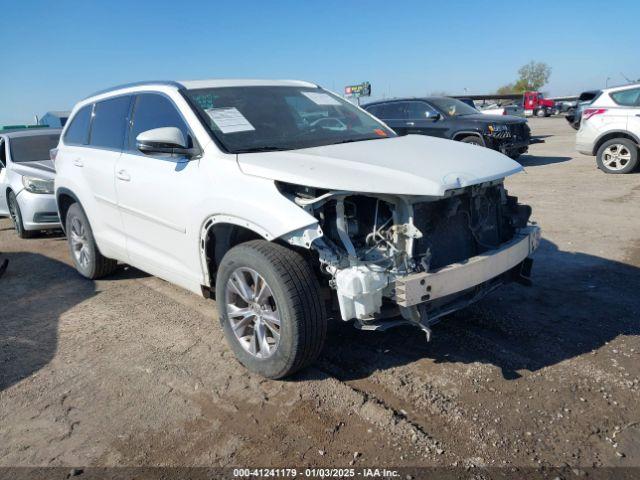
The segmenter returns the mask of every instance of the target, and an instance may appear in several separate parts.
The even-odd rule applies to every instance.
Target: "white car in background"
[[[18,237],[29,238],[39,231],[60,228],[56,202],[53,192],[55,172],[53,163],[50,158],[50,150],[56,147],[60,136],[61,129],[40,128],[0,132],[0,216],[10,216]]]
[[[508,115],[524,117],[525,116],[524,109],[520,106],[516,104],[500,105],[495,104],[484,107],[480,107],[479,109],[481,113],[489,115]]]
[[[576,150],[586,155],[595,155],[598,168],[607,173],[622,174],[632,172],[638,165],[638,160],[640,141],[640,84],[633,84],[620,87],[605,89],[589,106],[583,110],[580,127],[576,135]]]

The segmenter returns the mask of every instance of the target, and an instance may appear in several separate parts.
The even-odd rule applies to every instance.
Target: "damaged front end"
[[[517,198],[508,195],[501,180],[447,191],[444,197],[355,193],[344,191],[332,191],[282,183],[277,186],[283,194],[318,220],[318,225],[290,233],[285,238],[289,243],[316,251],[328,287],[336,292],[333,298],[343,320],[356,320],[358,328],[372,330],[410,323],[422,329],[430,337],[430,326],[444,315],[473,303],[500,285],[513,280],[528,284],[532,260],[530,256],[539,244],[540,232],[538,227],[529,223],[531,208],[518,203]]]

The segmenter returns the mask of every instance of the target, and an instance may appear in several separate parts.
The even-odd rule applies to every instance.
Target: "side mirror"
[[[181,156],[185,156],[190,158],[198,154],[197,149],[188,147],[187,142],[182,133],[177,127],[162,127],[141,132],[136,138],[136,145],[137,149],[146,154],[168,154]]]
[[[438,121],[441,117],[440,113],[430,111],[426,111],[425,113],[425,117],[429,120],[436,121]]]

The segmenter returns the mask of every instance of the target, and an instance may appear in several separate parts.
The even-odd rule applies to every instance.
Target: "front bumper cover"
[[[469,259],[462,263],[453,264],[434,272],[421,272],[399,277],[395,280],[396,303],[403,307],[409,307],[457,293],[482,284],[512,269],[527,259],[539,245],[541,234],[540,228],[536,226],[529,226],[518,231],[514,238],[497,249],[489,251]]]
[[[23,219],[23,223],[26,230],[33,230],[52,229],[60,227],[60,223],[55,195],[51,194],[36,194],[23,189],[16,196]]]

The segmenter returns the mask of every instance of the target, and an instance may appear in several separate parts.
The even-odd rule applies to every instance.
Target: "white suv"
[[[624,174],[632,172],[638,166],[638,150],[640,143],[640,84],[623,86],[603,90],[582,113],[580,128],[576,135],[576,147],[579,152],[588,155],[595,155],[598,167],[606,173]]]
[[[416,135],[400,137],[368,113],[316,85],[300,81],[210,80],[134,84],[96,94],[76,104],[57,149],[55,190],[72,257],[79,272],[92,280],[111,273],[119,260],[216,301],[223,330],[240,363],[269,378],[284,377],[310,363],[322,350],[328,318],[352,319],[359,328],[375,330],[409,322],[430,335],[429,326],[446,313],[464,307],[508,280],[528,281],[532,253],[539,243],[539,228],[529,224],[530,208],[519,203],[503,189],[503,177],[522,171],[522,166],[500,153],[452,141]]]

